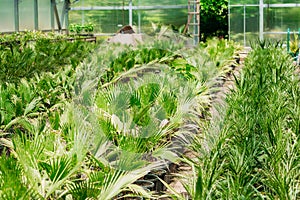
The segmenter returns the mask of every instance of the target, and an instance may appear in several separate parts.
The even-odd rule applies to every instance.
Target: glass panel
[[[143,11],[142,20],[143,23],[142,28],[143,32],[147,33],[148,32],[153,32],[152,23],[158,24],[160,23],[168,25],[171,25],[178,28],[183,25],[187,23],[187,13],[186,9],[166,9],[162,10],[159,10]]]
[[[128,12],[126,11],[121,11],[117,10],[113,11],[100,11],[93,10],[89,11],[82,11],[70,12],[69,18],[70,20],[70,24],[74,23],[75,24],[80,24],[84,25],[89,23],[93,23],[95,25],[94,30],[96,32],[113,33],[117,31],[121,27],[126,24],[128,24]]]
[[[259,7],[246,7],[246,46],[249,46],[251,41],[254,41],[258,39],[259,37]]]
[[[0,32],[3,32],[14,31],[15,28],[14,23],[15,25],[14,18],[14,1],[12,0],[0,0],[1,9],[0,12]]]
[[[245,6],[241,6],[237,7],[232,7],[230,11],[231,12],[230,17],[230,39],[231,39],[242,44],[247,46],[250,45],[250,42],[259,38],[259,7],[257,6],[253,7],[253,6],[249,7]]]
[[[300,7],[295,7],[291,8],[273,8],[265,9],[265,31],[272,32],[280,32],[285,31],[289,28],[292,30],[298,30],[300,27]]]
[[[49,0],[39,0],[38,3],[38,16],[39,20],[38,27],[39,25],[39,30],[51,30],[51,1]]]
[[[286,38],[286,34],[288,27],[291,32],[298,32],[300,29],[300,4],[298,4],[294,7],[289,7],[283,4],[292,3],[300,3],[300,0],[265,0],[264,3],[268,3],[277,4],[277,6],[283,6],[281,7],[272,7],[272,6],[264,8],[264,38],[267,39],[267,38],[279,40]],[[258,38],[259,34],[259,7],[255,5],[255,7],[246,5],[246,13],[245,26],[244,28],[243,13],[243,6],[230,6],[230,13],[231,11],[230,20],[230,28],[229,32],[230,34],[230,38],[236,41],[249,45],[249,41],[253,40]],[[243,31],[245,27],[245,34],[244,36]]]
[[[273,2],[273,4],[288,3],[300,3],[300,1],[298,0],[266,0],[263,2],[270,4],[268,3],[272,4]]]
[[[260,0],[230,0],[229,3],[229,5],[236,5],[253,4],[259,4]],[[300,0],[264,0],[263,3],[266,4],[274,4],[291,3],[300,3]]]
[[[21,0],[23,1],[19,1],[19,27],[20,31],[27,30],[33,30],[34,28],[34,1],[30,0]]]
[[[161,1],[153,0],[137,0],[132,2],[137,5],[139,4],[142,5],[152,5],[150,6],[157,5],[186,5],[187,3],[187,1],[185,0],[165,0]]]
[[[279,41],[277,40],[286,41],[287,35],[288,34],[281,33],[277,33],[273,32],[275,33],[266,33],[265,32],[264,37],[270,39],[274,40],[273,39],[277,41]]]
[[[230,36],[230,39],[243,44],[244,42],[244,21],[243,17],[244,15],[244,11],[243,7],[232,7],[230,10],[230,28],[229,32]]]
[[[84,24],[91,23],[95,24],[95,32],[114,33],[118,31],[121,27],[129,24],[129,12],[127,9],[123,9],[122,10],[123,6],[128,6],[128,0],[124,1],[118,1],[118,3],[110,3],[106,1],[87,3],[87,0],[81,0],[81,1],[73,5],[75,9],[76,8],[88,6],[88,7],[95,6],[105,6],[103,7],[111,6],[120,9],[116,10],[96,10],[88,11],[74,10],[69,12],[69,16],[70,24],[74,23],[77,24]],[[152,22],[157,23],[168,24],[172,24],[176,27],[186,24],[187,20],[187,8],[181,9],[167,9],[145,10],[133,10],[132,21],[135,32],[149,32],[152,27]],[[157,0],[133,0],[133,6],[151,6],[182,5],[187,6],[187,0],[168,0],[157,2]]]
[[[230,0],[229,5],[236,5],[251,4],[259,4],[259,0]]]
[[[81,0],[73,5],[75,6],[73,7],[88,6],[128,6],[129,2],[129,0],[108,1],[103,1],[97,0],[99,1],[85,0]],[[157,5],[185,5],[187,4],[187,0],[165,0],[161,1],[153,0],[132,0],[133,5],[152,5],[150,6]]]
[[[63,30],[65,27],[65,16],[63,16],[64,12],[63,10],[64,6],[64,1],[58,0],[60,1],[56,0],[56,3],[58,4],[56,4],[59,17],[60,24],[61,24]],[[58,29],[58,24],[56,22],[56,18],[54,18],[55,25],[55,29]]]

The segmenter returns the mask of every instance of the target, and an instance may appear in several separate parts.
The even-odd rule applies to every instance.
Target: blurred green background
[[[129,24],[129,13],[128,9],[129,4],[129,0],[105,0],[101,1],[89,0],[81,0],[76,3],[72,5],[72,7],[69,13],[70,24],[74,23],[77,24],[83,24],[91,23],[95,24],[95,32],[111,33],[115,33],[121,27]],[[133,6],[154,6],[159,5],[163,7],[171,5],[172,6],[178,6],[183,8],[167,9],[145,10],[133,10],[132,17],[132,24],[134,28],[137,32],[146,32],[151,31],[151,23],[160,23],[168,25],[172,24],[174,27],[179,27],[187,23],[187,0],[165,0],[161,1],[153,0],[133,0],[132,3]],[[90,8],[94,8],[99,7],[111,7],[118,8],[115,10],[74,10],[72,9]]]

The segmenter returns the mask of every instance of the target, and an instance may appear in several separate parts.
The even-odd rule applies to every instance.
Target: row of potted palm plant
[[[0,82],[17,82],[22,78],[32,78],[36,73],[47,72],[57,72],[70,64],[74,67],[78,65],[81,60],[91,52],[95,45],[92,43],[88,43],[81,41],[76,41],[70,42],[66,36],[60,34],[48,33],[47,34],[36,31],[28,31],[24,32],[16,33],[9,35],[1,35],[0,40],[0,68],[1,72],[0,77]]]
[[[241,74],[236,78],[235,87],[227,97],[223,105],[219,105],[219,114],[207,125],[207,129],[202,136],[196,137],[195,141],[191,147],[195,154],[195,159],[186,159],[186,161],[193,169],[193,176],[188,183],[189,178],[183,177],[184,184],[191,199],[299,199],[299,123],[299,75],[295,73],[296,66],[292,65],[292,60],[280,46],[271,44],[266,46],[257,45],[248,56]],[[184,199],[181,195],[177,194],[178,198]]]

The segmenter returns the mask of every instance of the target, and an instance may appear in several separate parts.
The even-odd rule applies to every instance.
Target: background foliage
[[[202,39],[205,40],[210,37],[214,37],[214,36],[227,38],[228,36],[228,0],[201,0],[201,6],[200,23],[201,23],[200,27],[202,35]]]

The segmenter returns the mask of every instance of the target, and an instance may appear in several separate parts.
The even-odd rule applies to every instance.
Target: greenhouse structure
[[[78,0],[73,1],[67,0],[45,0],[41,1],[37,0],[0,0],[0,14],[2,19],[0,23],[0,32],[9,32],[29,30],[59,30],[64,29],[71,23],[85,25],[83,24],[91,23],[95,24],[95,32],[113,33],[120,29],[120,26],[129,25],[138,27],[138,31],[140,32],[150,26],[151,22],[178,25],[186,24],[187,16],[188,1],[184,0],[169,1],[164,1],[159,3],[152,1],[138,0],[140,1],[124,0],[120,0],[112,2],[108,1]]]
[[[152,24],[170,24],[177,28],[181,27],[187,23],[191,26],[189,31],[197,37],[200,33],[200,21],[199,7],[190,2],[195,2],[199,4],[200,1],[180,0],[167,0],[159,2],[152,0],[119,0],[117,1],[69,0],[0,0],[0,15],[2,20],[0,22],[0,33],[29,30],[58,31],[68,30],[70,24],[94,24],[94,33],[110,34],[115,33],[122,27],[126,25],[131,25],[137,33],[150,33],[153,29]],[[286,40],[288,29],[292,33],[298,33],[300,26],[300,0],[229,0],[228,4],[229,22],[229,38],[242,44],[248,46],[250,41],[254,39],[274,38],[275,39]],[[192,17],[190,13],[194,13]]]
[[[0,0],[0,18],[1,16],[0,25],[0,32],[13,32],[29,30],[39,30],[48,31],[61,30],[65,30],[68,25],[68,11],[70,4],[70,0],[7,0]]]
[[[119,0],[115,1],[73,0],[0,0],[0,16],[4,19],[0,23],[0,32],[9,32],[29,30],[36,30],[51,31],[56,30],[60,31],[68,30],[69,25],[79,25],[94,24],[94,33],[111,34],[116,33],[122,27],[126,25],[133,26],[136,33],[148,33],[154,30],[151,24],[166,24],[171,25],[175,28],[181,27],[188,23],[189,31],[195,37],[199,37],[199,24],[200,20],[199,16],[199,7],[200,1],[180,0],[167,0],[159,2],[152,0]]]
[[[0,0],[0,200],[169,200],[238,199],[300,200],[300,15],[300,0],[85,0]]]
[[[261,39],[267,39],[286,40],[288,30],[297,34],[300,27],[300,0],[229,0],[229,35],[230,39],[240,42],[246,46],[248,46],[250,41],[258,38]]]

